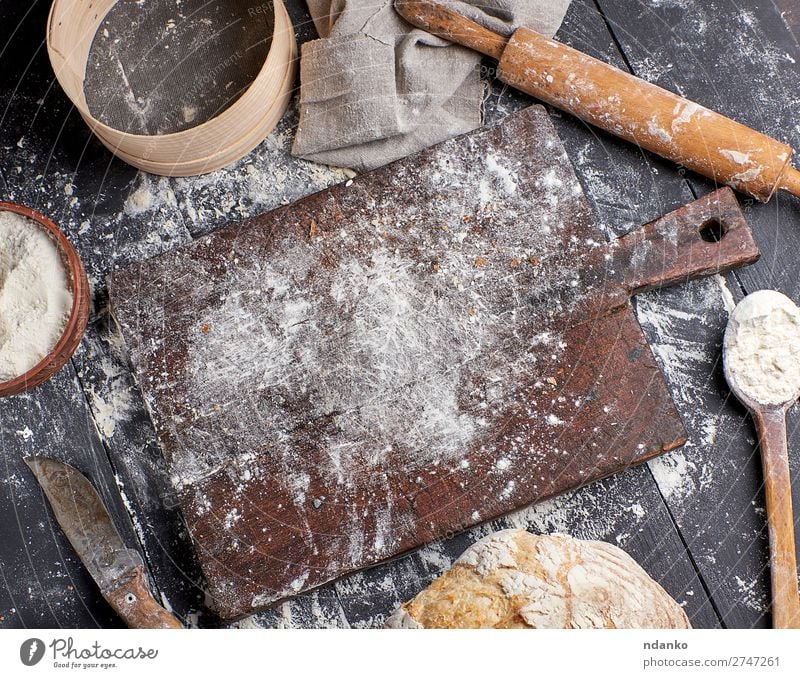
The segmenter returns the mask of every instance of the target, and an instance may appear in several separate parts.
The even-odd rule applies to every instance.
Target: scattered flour
[[[647,132],[653,137],[667,143],[672,143],[673,139],[672,134],[661,126],[656,115],[655,115],[648,121]]]
[[[691,282],[679,288],[637,296],[637,315],[649,338],[653,351],[663,370],[689,435],[689,440],[683,448],[651,460],[648,464],[664,496],[673,501],[694,501],[704,489],[715,486],[723,469],[706,455],[697,456],[696,450],[711,450],[740,425],[739,417],[719,402],[718,367],[721,347],[715,342],[721,337],[725,311],[734,304],[732,295],[721,275]],[[702,463],[696,464],[693,459],[702,459]]]
[[[748,295],[737,307],[730,318],[724,341],[726,376],[748,397],[761,404],[778,404],[796,400],[800,391],[800,310],[787,296],[767,289]]]
[[[514,172],[503,165],[499,159],[495,155],[490,155],[487,159],[487,167],[491,173],[497,177],[504,191],[509,195],[513,195],[517,190],[517,183]]]
[[[769,601],[759,589],[759,579],[753,579],[747,581],[738,576],[733,577],[735,578],[737,597],[745,607],[762,614],[769,608]]]
[[[687,459],[683,451],[676,451],[653,460],[649,464],[654,477],[661,491],[667,500],[679,499],[691,493],[696,487],[693,477],[697,469],[696,465]]]
[[[673,111],[674,118],[672,124],[672,133],[678,133],[683,125],[689,123],[694,116],[700,112],[707,115],[707,111],[691,101],[686,100],[677,103]]]
[[[720,275],[717,275],[712,278],[718,283],[722,297],[722,300],[726,311],[730,314],[734,309],[736,305],[736,302],[724,276]]]
[[[106,440],[112,438],[116,431],[116,427],[119,420],[128,416],[133,407],[131,392],[126,389],[113,392],[112,398],[105,397],[97,392],[94,387],[90,387],[90,396],[93,407],[93,414],[96,425],[99,431]]]
[[[73,305],[73,298],[64,266],[57,246],[42,228],[32,220],[4,209],[0,214],[0,381],[8,381],[29,371],[45,357],[61,338]]]

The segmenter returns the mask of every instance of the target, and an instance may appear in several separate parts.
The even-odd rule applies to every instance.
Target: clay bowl
[[[67,363],[78,346],[84,334],[88,320],[90,304],[90,290],[85,270],[74,248],[54,223],[43,215],[27,207],[13,203],[0,201],[0,210],[14,212],[37,222],[56,244],[61,255],[65,268],[73,297],[73,304],[70,315],[61,337],[48,355],[30,370],[9,381],[0,382],[0,397],[15,395],[32,389],[50,378]]]

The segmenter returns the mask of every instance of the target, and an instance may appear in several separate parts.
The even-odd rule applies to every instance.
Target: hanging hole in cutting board
[[[701,224],[699,230],[701,237],[705,242],[713,243],[717,243],[721,241],[727,232],[727,228],[724,223],[717,219],[709,219]]]
[[[256,6],[231,0],[151,0],[145,6],[135,2],[118,2],[111,8],[98,29],[90,49],[84,84],[86,102],[92,115],[110,127],[133,134],[152,135],[171,134],[195,127],[216,117],[232,106],[253,83],[264,64],[271,46],[274,29],[274,13],[266,3]]]

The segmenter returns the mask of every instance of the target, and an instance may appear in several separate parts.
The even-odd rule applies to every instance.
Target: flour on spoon
[[[761,404],[780,404],[796,399],[800,390],[800,310],[789,298],[777,292],[764,290],[747,296],[737,307],[730,320],[725,337],[725,354],[726,368],[744,394],[751,399]]]

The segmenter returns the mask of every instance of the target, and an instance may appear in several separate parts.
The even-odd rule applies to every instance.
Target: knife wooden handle
[[[396,0],[395,8],[408,22],[443,38],[472,48],[499,60],[497,77],[506,83],[579,118],[718,182],[728,185],[761,201],[768,201],[777,189],[784,189],[800,197],[800,173],[790,163],[793,148],[697,104],[527,28],[520,28],[507,40],[433,0]]]
[[[130,628],[143,629],[176,629],[184,627],[177,618],[156,602],[149,589],[143,567],[137,567],[132,575],[119,586],[113,590],[104,592],[104,596],[109,603]]]
[[[764,477],[769,537],[773,628],[800,628],[800,598],[798,592],[798,578],[795,545],[790,475],[787,445],[785,411],[781,406],[764,409],[754,409],[753,414],[758,431]]]

